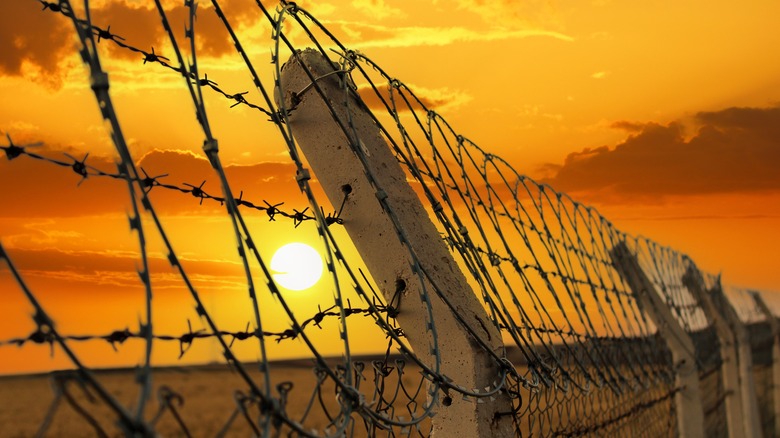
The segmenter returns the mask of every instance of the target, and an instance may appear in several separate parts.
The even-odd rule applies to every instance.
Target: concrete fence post
[[[723,387],[725,394],[725,406],[728,431],[728,436],[734,438],[745,436],[746,431],[743,419],[744,415],[742,403],[739,375],[737,344],[734,333],[729,326],[727,322],[718,311],[705,288],[703,279],[700,272],[693,266],[689,266],[682,280],[684,285],[700,304],[708,320],[714,327],[720,344],[721,372]]]
[[[675,368],[675,384],[679,391],[674,395],[679,436],[683,438],[704,438],[704,417],[700,394],[699,381],[695,356],[695,347],[690,337],[674,317],[669,308],[640,266],[636,256],[631,252],[625,242],[620,242],[611,251],[611,256],[614,267],[633,292],[641,308],[654,323],[671,352]]]
[[[773,339],[772,366],[772,396],[774,408],[774,436],[780,437],[780,324],[775,316],[771,311],[766,303],[758,292],[751,291],[751,294],[760,311],[764,314],[771,328]]]
[[[733,306],[724,293],[719,282],[710,292],[711,298],[716,307],[726,320],[734,333],[737,344],[738,352],[741,396],[742,400],[744,429],[746,437],[758,437],[762,436],[753,368],[752,357],[752,349],[748,332]]]
[[[346,93],[342,81],[349,80],[343,73],[335,73],[339,68],[319,52],[310,49],[294,54],[283,67],[276,99],[290,110],[289,120],[294,138],[333,206],[344,204],[341,216],[344,226],[376,283],[389,304],[397,290],[401,290],[398,322],[415,353],[427,364],[433,364],[436,353],[441,356],[441,372],[455,383],[470,390],[484,391],[495,387],[502,372],[489,353],[481,347],[434,291],[433,283],[447,296],[461,318],[478,331],[477,336],[499,356],[503,355],[503,342],[498,330],[490,320],[419,199],[408,182],[405,174],[364,103],[351,89]],[[492,399],[463,398],[454,393],[439,404],[432,419],[434,435],[444,437],[493,437],[514,436],[512,415],[501,415],[512,411],[511,398],[502,390]],[[424,283],[432,304],[433,322],[439,334],[438,351],[432,351],[431,336],[427,322],[427,311],[418,294],[422,285],[413,266],[410,250],[415,252],[429,278]],[[398,236],[403,231],[406,245]]]

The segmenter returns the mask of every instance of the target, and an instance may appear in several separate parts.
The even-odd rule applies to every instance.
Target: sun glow
[[[323,270],[323,263],[320,254],[312,247],[304,243],[294,242],[285,245],[279,248],[274,254],[270,263],[270,268],[273,273],[273,278],[278,284],[287,289],[295,291],[301,291],[312,287],[321,277]]]

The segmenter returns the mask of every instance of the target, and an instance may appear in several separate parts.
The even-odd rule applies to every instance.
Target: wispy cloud
[[[564,41],[574,41],[573,37],[554,31],[535,29],[510,29],[494,28],[488,31],[471,29],[464,27],[433,27],[411,26],[394,27],[342,21],[330,21],[325,24],[332,26],[338,26],[343,29],[342,33],[352,35],[352,39],[357,41],[350,46],[357,49],[381,47],[403,48],[425,46],[443,46],[461,42],[486,42],[537,37],[552,38]]]
[[[492,26],[510,29],[536,29],[559,30],[564,27],[562,17],[555,3],[548,0],[526,0],[521,2],[514,0],[458,0],[458,7],[479,16],[484,22]]]
[[[63,15],[41,10],[40,3],[21,1],[9,3],[0,16],[0,75],[11,76],[23,76],[54,87],[62,86],[74,60],[79,60],[73,46],[74,33],[71,22]],[[160,17],[153,5],[127,1],[98,2],[91,7],[93,23],[103,29],[111,27],[110,32],[120,37],[124,43],[148,52],[154,46],[157,54],[172,56],[167,35],[160,22]],[[219,57],[234,51],[233,44],[221,21],[209,5],[203,5],[198,14],[196,41],[199,57]],[[256,6],[250,2],[230,2],[231,23],[237,28],[262,18]],[[180,44],[184,39],[184,25],[188,19],[188,10],[178,3],[167,8],[167,14]],[[140,61],[144,56],[109,43],[102,42],[100,46],[114,58]]]
[[[441,110],[447,108],[457,107],[466,103],[473,99],[471,96],[463,92],[446,88],[429,89],[410,84],[406,85],[412,90],[423,105],[428,109],[432,109]],[[385,109],[382,99],[389,104],[391,103],[389,88],[380,86],[377,88],[379,95],[368,85],[358,87],[358,92],[363,100],[369,108],[383,110]],[[395,100],[398,110],[403,111],[410,110],[396,93]],[[422,109],[416,105],[411,109]],[[414,105],[417,102],[410,102]]]
[[[72,40],[63,37],[70,29],[64,18],[47,12],[42,12],[39,4],[35,2],[20,1],[22,2],[9,2],[3,5],[4,10],[0,18],[0,75],[13,76],[23,76],[37,78],[39,82],[47,83],[54,86],[60,86],[62,81],[57,74],[64,56],[71,51]]]
[[[38,277],[61,282],[71,286],[77,286],[83,283],[104,287],[132,288],[137,289],[141,284],[136,270],[139,256],[134,253],[115,251],[63,250],[52,248],[41,248],[33,249],[11,248],[15,262],[26,277]],[[195,259],[180,258],[181,263],[194,273],[191,277],[198,286],[223,290],[227,288],[244,289],[246,285],[236,261]],[[166,257],[159,254],[149,254],[149,261],[154,289],[182,289],[183,283],[180,276],[172,270]]]
[[[401,10],[388,5],[384,0],[352,0],[352,5],[364,14],[369,17],[380,20],[392,17],[393,18],[403,18],[407,15]]]

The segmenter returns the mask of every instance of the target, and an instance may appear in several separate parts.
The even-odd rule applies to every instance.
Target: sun
[[[323,270],[323,263],[320,254],[313,248],[305,243],[293,242],[280,247],[274,254],[270,263],[273,279],[280,285],[288,290],[301,291],[312,287],[321,277]]]

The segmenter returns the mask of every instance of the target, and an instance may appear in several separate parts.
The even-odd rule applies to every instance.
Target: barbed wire
[[[125,38],[110,31],[111,25],[104,28],[87,21],[77,19],[79,24],[83,26],[97,38],[97,42],[108,41],[120,48],[141,55],[142,64],[156,64],[187,77],[194,83],[201,87],[206,87],[221,95],[225,98],[232,101],[231,108],[241,105],[257,110],[269,117],[269,121],[276,123],[279,119],[278,115],[262,107],[248,101],[245,96],[249,91],[233,93],[228,93],[218,86],[217,82],[210,80],[206,74],[201,78],[193,73],[172,65],[169,58],[155,52],[155,48],[151,46],[151,51],[147,51],[125,42]],[[36,0],[44,6],[42,10],[46,10],[68,16],[68,8],[63,6],[62,2],[56,3],[43,0]]]
[[[138,179],[134,179],[120,172],[109,172],[87,164],[88,153],[82,160],[78,160],[66,153],[62,153],[73,161],[63,161],[26,150],[31,145],[16,145],[10,138],[8,133],[9,145],[0,145],[0,150],[4,151],[9,161],[22,156],[26,156],[39,161],[70,169],[80,177],[79,185],[89,177],[106,177],[140,184],[148,194],[154,187],[190,195],[198,200],[201,205],[206,200],[218,202],[222,207],[225,203],[225,198],[207,193],[203,188],[207,181],[203,180],[200,184],[193,183],[171,184],[161,182],[160,178],[169,177],[169,173],[154,176],[150,176],[143,168],[139,168],[145,177]],[[243,199],[243,190],[241,190],[238,198],[233,199],[238,206],[264,212],[267,216],[269,221],[275,221],[280,217],[291,220],[296,228],[304,222],[316,220],[314,216],[306,213],[310,207],[306,207],[299,211],[293,208],[291,212],[281,208],[286,202],[270,202],[264,199],[262,203]],[[338,216],[338,210],[326,216],[327,225],[342,224],[343,220]]]
[[[362,428],[368,436],[427,436],[437,407],[452,405],[455,396],[481,405],[503,397],[512,409],[496,413],[495,421],[510,417],[516,435],[569,436],[639,432],[643,435],[670,435],[677,423],[674,400],[681,389],[675,379],[678,369],[667,345],[618,267],[614,249],[622,245],[638,263],[686,335],[695,339],[693,355],[701,383],[716,381],[703,404],[707,431],[723,430],[725,397],[731,396],[721,385],[720,342],[700,303],[682,282],[683,274],[696,267],[687,256],[643,237],[624,234],[596,210],[517,172],[509,163],[466,139],[409,88],[363,54],[346,48],[324,24],[297,4],[282,0],[273,14],[260,0],[254,2],[272,40],[273,87],[267,88],[217,0],[211,0],[212,9],[228,33],[264,104],[249,103],[247,92],[228,93],[198,68],[195,1],[185,0],[185,44],[179,46],[160,0],[154,3],[175,57],[139,48],[112,30],[92,22],[88,1],[77,15],[68,0],[53,2],[36,0],[43,8],[69,18],[80,39],[82,60],[89,65],[93,91],[121,160],[117,173],[88,165],[89,155],[59,159],[28,151],[32,145],[0,145],[9,161],[23,156],[73,171],[80,185],[93,176],[126,181],[133,209],[129,220],[139,239],[140,279],[145,289],[146,321],[137,330],[117,329],[103,334],[67,335],[54,331],[51,319],[38,310],[32,334],[0,340],[0,346],[47,345],[65,350],[77,369],[76,379],[59,376],[53,402],[39,430],[46,431],[63,399],[101,436],[108,430],[76,401],[65,385],[70,380],[102,388],[68,347],[69,343],[106,342],[116,349],[130,340],[142,340],[146,346],[139,379],[140,393],[135,415],[113,408],[127,431],[145,433],[158,427],[162,417],[168,417],[185,437],[193,433],[181,413],[184,397],[169,386],[158,387],[158,411],[150,418],[143,414],[151,392],[152,342],[178,342],[180,360],[195,342],[217,341],[228,365],[237,371],[247,390],[234,393],[236,406],[216,436],[225,436],[240,417],[255,435],[353,436]],[[366,111],[410,181],[414,181],[444,243],[482,300],[488,321],[466,319],[433,275],[428,261],[419,256],[392,200],[377,196],[383,212],[388,216],[407,254],[414,278],[376,292],[371,281],[341,249],[343,242],[333,234],[330,225],[348,222],[350,190],[344,189],[337,210],[326,215],[311,186],[311,176],[295,141],[295,113],[305,96],[321,99],[379,195],[385,191],[372,168],[352,115]],[[97,45],[104,41],[183,77],[203,133],[203,152],[220,180],[221,196],[206,193],[205,182],[169,184],[136,168],[113,108]],[[170,241],[148,195],[156,187],[215,202],[227,209],[254,317],[243,331],[224,331],[203,304]],[[276,126],[296,169],[296,183],[310,204],[304,210],[282,211],[282,203],[246,201],[233,190],[218,155],[217,130],[207,115],[203,87],[231,101],[231,108],[242,105],[256,110]],[[241,206],[264,212],[270,221],[285,217],[296,226],[313,220],[325,250],[326,266],[333,283],[333,301],[306,319],[297,318],[267,268],[241,212]],[[204,328],[176,334],[161,334],[152,330],[152,286],[141,214],[149,215],[168,252],[168,259],[189,291]],[[443,372],[442,344],[449,334],[435,324],[432,301],[441,300],[496,372],[487,387],[470,388]],[[301,341],[312,359],[316,380],[304,408],[295,414],[288,407],[291,381],[273,382],[265,340],[281,342]],[[353,331],[348,330],[347,318],[358,315],[372,318],[388,344],[383,359],[372,362],[373,381],[365,377],[366,363],[352,360]],[[420,301],[426,336],[430,354],[413,349],[396,317],[403,314],[411,281]],[[306,330],[327,320],[336,321],[341,360],[328,361],[309,338]],[[272,99],[269,89],[283,96],[282,57],[287,51],[310,81],[290,98]],[[278,332],[263,330],[258,294],[266,292],[278,302],[291,327]],[[250,375],[232,350],[236,341],[258,341],[260,384]],[[316,72],[304,60],[301,39],[332,66],[332,71]],[[495,350],[480,336],[492,323],[510,348]],[[371,112],[359,98],[359,91],[373,93],[384,110]],[[0,252],[33,306],[36,300],[0,246]],[[754,351],[769,346],[773,338],[756,330]],[[418,369],[415,383],[404,382],[406,365]],[[403,359],[390,366],[390,351],[396,349]],[[353,306],[345,291],[357,294],[362,304]],[[719,281],[705,275],[708,289],[720,287]],[[116,400],[108,392],[100,397],[112,407]],[[325,422],[310,428],[316,414]],[[298,30],[295,44],[287,35]],[[327,386],[335,397],[324,397]]]
[[[56,343],[70,359],[77,368],[80,379],[94,390],[98,396],[117,416],[122,429],[128,433],[138,433],[149,435],[150,431],[148,426],[142,421],[136,421],[132,416],[95,378],[89,369],[81,362],[73,351],[67,344],[56,328],[54,322],[25,283],[2,244],[0,242],[0,261],[4,262],[29,302],[34,308],[33,320],[38,326],[38,332],[50,339],[50,344]]]
[[[545,235],[553,241],[556,241],[552,237],[551,233],[546,224],[541,227],[534,228],[537,232],[538,235],[544,237]],[[575,284],[577,282],[592,285],[596,284],[591,281],[577,281],[573,276],[565,274],[564,272],[559,271],[560,277],[569,280],[574,280]],[[480,249],[474,249],[474,251],[479,252],[486,253],[490,254],[491,260],[491,265],[495,266],[497,265],[495,256],[491,255],[496,253],[489,250],[484,250]],[[542,269],[539,269],[543,280],[549,283],[548,280],[548,276],[550,275],[550,271]],[[401,86],[398,81],[387,78],[393,89],[399,88],[400,90]],[[470,195],[468,196],[462,195],[461,198],[463,201],[468,203],[470,198],[471,199],[475,198],[475,195]],[[514,263],[516,270],[520,273],[522,273],[524,269],[529,267],[529,265],[522,267],[518,266],[518,263]],[[462,136],[457,136],[458,144],[460,147],[463,143],[463,139]],[[420,174],[432,174],[431,168],[425,168],[426,172],[420,172]],[[507,256],[503,260],[515,261],[518,259]],[[480,205],[484,206],[486,204],[482,201],[478,201],[472,205]],[[459,233],[461,227],[453,225],[450,229],[456,229]],[[409,153],[418,156],[423,156],[418,151]],[[455,218],[453,222],[456,224],[463,222]],[[493,159],[495,157],[486,155],[488,161]],[[533,264],[537,266],[541,266],[540,265],[537,259]],[[426,133],[426,138],[430,139],[431,137],[430,133]],[[405,135],[404,139],[405,143],[407,141],[407,137]],[[431,198],[431,194],[427,194],[427,198]],[[561,195],[557,195],[557,199],[561,199]],[[484,274],[485,271],[484,266],[481,269]],[[447,199],[446,195],[443,195],[442,198]],[[511,251],[511,248],[507,247],[507,251]],[[395,114],[396,114],[400,111],[394,110]],[[440,176],[439,180],[443,180],[444,178]],[[437,207],[435,204],[432,208],[436,209]],[[397,153],[403,153],[402,151],[400,152],[397,149]],[[554,332],[558,330],[552,330],[549,332]],[[409,143],[413,142],[410,138]],[[391,90],[391,99],[393,95]],[[426,187],[426,184],[421,184],[425,187]],[[471,184],[472,188],[476,186]],[[538,231],[540,230],[544,230],[544,232]],[[406,109],[411,109],[410,106]],[[451,208],[452,212],[455,210]],[[382,98],[381,94],[379,97]],[[611,262],[608,264],[611,265]],[[504,214],[508,214],[508,212]]]
[[[249,330],[250,323],[246,324],[246,329],[242,331],[221,331],[217,333],[206,332],[202,330],[193,331],[191,323],[188,319],[188,331],[179,335],[164,335],[156,333],[152,335],[153,339],[163,341],[177,341],[180,345],[180,360],[196,340],[203,339],[212,339],[222,335],[231,338],[230,347],[236,341],[245,341],[262,337],[273,338],[278,343],[285,340],[295,340],[304,329],[309,325],[322,329],[321,323],[329,319],[340,319],[342,314],[334,311],[338,306],[333,305],[323,310],[321,309],[311,317],[302,321],[299,326],[275,332],[253,330]],[[90,341],[105,341],[116,351],[117,347],[132,339],[144,339],[146,335],[145,331],[141,329],[134,331],[126,328],[122,330],[115,330],[105,334],[62,335],[58,337],[65,341],[85,342]],[[27,336],[0,340],[0,346],[13,346],[22,347],[29,343],[41,345],[50,345],[52,350],[57,339],[54,334],[49,331],[44,327],[38,327]],[[349,302],[344,309],[344,317],[360,315],[367,317],[377,312],[388,315],[391,320],[398,311],[391,306],[376,303],[373,308],[366,308],[352,307]],[[395,329],[395,334],[400,337],[405,337],[401,327]]]

